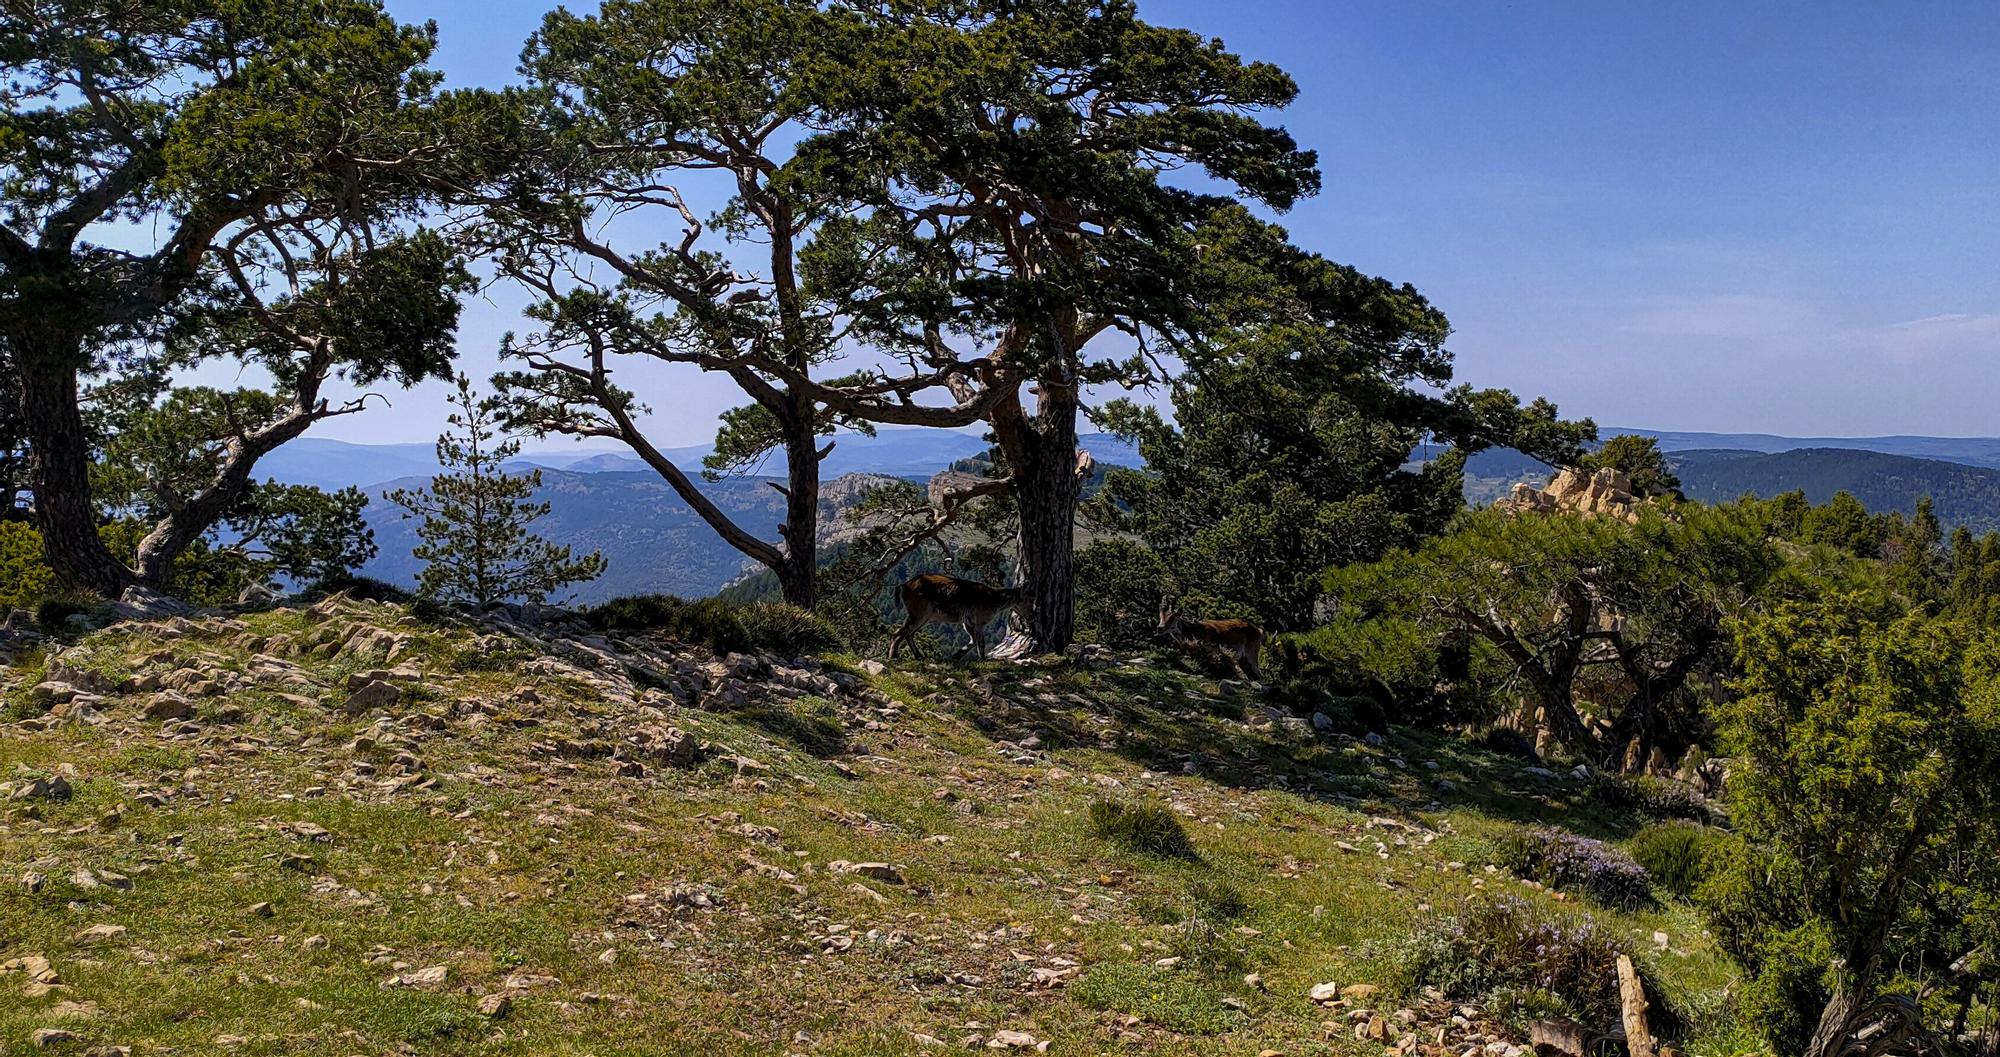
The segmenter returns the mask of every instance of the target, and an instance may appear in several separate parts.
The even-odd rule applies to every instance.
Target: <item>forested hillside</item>
[[[1982,534],[2000,527],[2000,469],[1869,451],[1815,448],[1772,453],[1718,450],[1690,450],[1667,455],[1689,498],[1718,503],[1748,494],[1768,497],[1799,489],[1814,503],[1826,503],[1836,492],[1847,491],[1873,511],[1913,513],[1920,499],[1930,498],[1937,517],[1948,526],[1964,526]]]

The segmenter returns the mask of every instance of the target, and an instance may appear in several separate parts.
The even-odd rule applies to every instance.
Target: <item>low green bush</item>
[[[1678,897],[1690,898],[1711,873],[1713,853],[1728,840],[1723,833],[1682,819],[1651,824],[1627,840],[1627,849],[1633,859],[1643,867],[1657,886]]]
[[[305,591],[306,597],[315,599],[342,592],[357,600],[393,604],[407,604],[415,598],[412,592],[380,579],[354,574],[326,578]]]
[[[808,611],[780,602],[757,602],[734,604],[715,598],[692,600],[660,594],[617,598],[583,612],[584,620],[601,630],[652,631],[685,643],[705,646],[719,653],[769,652],[786,655],[798,655],[836,647],[839,638],[828,624]]]
[[[91,627],[100,626],[110,621],[109,605],[98,597],[72,593],[60,593],[42,599],[34,609],[35,623],[43,633],[54,636],[70,634],[80,630],[72,620],[76,617],[83,616]]]
[[[1690,787],[1680,782],[1650,775],[1597,774],[1589,785],[1589,795],[1592,802],[1608,810],[1638,814],[1651,819],[1708,822],[1714,815],[1708,801]]]
[[[1131,804],[1100,799],[1089,808],[1089,820],[1092,833],[1100,839],[1130,851],[1170,858],[1189,860],[1199,859],[1198,853],[1178,818],[1167,808],[1152,804]]]
[[[0,520],[0,617],[7,610],[32,607],[55,589],[55,576],[44,560],[42,538],[31,525],[15,520]]]
[[[1399,941],[1369,950],[1370,958],[1387,963],[1388,983],[1401,993],[1414,994],[1433,986],[1453,1000],[1474,1001],[1516,1024],[1563,1015],[1589,1026],[1618,1024],[1621,1007],[1616,971],[1617,955],[1628,952],[1612,932],[1587,914],[1559,911],[1513,895],[1470,904],[1462,914],[1438,920]],[[1655,999],[1654,1029],[1668,1038],[1678,1035],[1679,1020],[1660,998],[1662,990],[1641,965],[1641,975]]]

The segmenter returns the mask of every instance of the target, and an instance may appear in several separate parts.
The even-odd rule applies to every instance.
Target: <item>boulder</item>
[[[353,691],[343,704],[343,711],[350,715],[358,715],[375,709],[393,706],[400,701],[403,695],[401,689],[393,683],[380,680],[365,682]]]
[[[142,714],[145,719],[160,721],[183,719],[190,717],[194,711],[192,703],[178,694],[170,692],[162,692],[154,696],[145,707]]]

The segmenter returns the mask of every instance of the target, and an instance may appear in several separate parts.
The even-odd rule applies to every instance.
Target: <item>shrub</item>
[[[1420,622],[1346,607],[1330,622],[1286,639],[1298,651],[1300,675],[1337,695],[1369,699],[1393,705],[1400,724],[1433,727],[1486,722],[1494,718],[1496,696],[1484,691],[1490,679],[1479,653],[1459,637],[1439,635]]]
[[[1156,625],[1165,571],[1158,553],[1138,542],[1110,537],[1092,543],[1076,552],[1075,562],[1077,607],[1075,618],[1077,639],[1121,648],[1143,647],[1148,643]]]
[[[1499,755],[1539,763],[1541,759],[1532,740],[1521,732],[1507,727],[1493,726],[1482,731],[1473,740],[1474,745]]]
[[[326,578],[312,585],[306,593],[308,597],[317,598],[341,592],[357,600],[390,604],[407,604],[415,597],[410,591],[376,578],[352,574]]]
[[[812,612],[787,603],[769,601],[752,603],[738,607],[735,613],[753,647],[774,653],[793,656],[836,648],[840,643],[838,635],[830,625]]]
[[[1499,847],[1500,863],[1516,874],[1562,890],[1577,892],[1603,905],[1618,909],[1636,909],[1653,904],[1649,875],[1643,867],[1623,851],[1607,843],[1547,827],[1538,827],[1511,834]]]
[[[1455,1000],[1475,1000],[1516,1023],[1560,1013],[1592,1027],[1618,1024],[1620,1003],[1615,965],[1623,946],[1591,916],[1545,909],[1523,898],[1510,896],[1471,905],[1462,916],[1443,918],[1396,945],[1376,954],[1388,956],[1393,984],[1406,993],[1433,986]],[[1676,1018],[1660,1004],[1658,984],[1647,980],[1649,996],[1655,997],[1655,1031],[1668,1036],[1676,1031]]]
[[[0,616],[9,609],[30,607],[50,593],[55,587],[54,574],[44,561],[41,537],[32,526],[17,521],[0,521]]]
[[[1627,842],[1627,850],[1658,886],[1681,898],[1690,898],[1712,871],[1711,854],[1728,838],[1705,826],[1681,820],[1674,820],[1654,824],[1642,829]]]
[[[109,622],[109,607],[104,601],[93,596],[71,593],[62,593],[45,598],[36,605],[34,612],[36,625],[45,634],[57,636],[75,632],[77,628],[72,622],[73,617],[84,616],[93,627]]]
[[[810,612],[779,602],[757,602],[735,605],[714,597],[690,601],[669,595],[645,595],[615,599],[583,612],[587,622],[603,630],[642,630],[656,632],[686,643],[703,645],[719,653],[766,651],[791,656],[837,646],[838,638],[831,627]]]
[[[1188,896],[1195,914],[1210,921],[1225,922],[1240,919],[1248,910],[1248,904],[1240,888],[1225,880],[1197,880],[1189,884]]]
[[[1200,857],[1178,818],[1166,808],[1154,804],[1133,805],[1101,799],[1090,806],[1089,815],[1091,830],[1098,838],[1131,851],[1171,858],[1193,860]]]
[[[1680,782],[1650,775],[1597,774],[1588,789],[1591,801],[1609,810],[1636,813],[1652,819],[1707,822],[1714,816],[1708,801],[1692,788]]]

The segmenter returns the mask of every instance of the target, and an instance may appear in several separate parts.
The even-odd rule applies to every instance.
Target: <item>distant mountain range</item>
[[[1772,454],[1808,450],[1845,450],[1881,453],[2000,469],[2000,437],[1935,437],[1906,435],[1854,438],[1824,437],[1799,438],[1757,433],[1718,433],[1666,431],[1621,427],[1600,427],[1599,436],[1606,438],[1626,433],[1655,437],[1662,451],[1727,450]]]
[[[1700,449],[1671,452],[1669,458],[1688,498],[1717,503],[1751,493],[1763,497],[1800,489],[1813,503],[1824,502],[1839,490],[1851,493],[1871,511],[1913,512],[1919,498],[1930,497],[1939,520],[1948,527],[1964,526],[1978,533],[2000,529],[2000,469],[1949,461],[1843,448],[1805,448],[1774,453],[1721,449]]]
[[[2000,528],[2000,438],[1792,438],[1761,434],[1721,434],[1606,427],[1600,436],[1634,433],[1657,437],[1692,499],[1715,501],[1801,489],[1816,503],[1848,490],[1873,510],[1911,512],[1920,497],[1932,496],[1941,521],[1982,531]],[[542,495],[554,508],[538,531],[583,551],[601,550],[610,562],[606,576],[578,590],[575,601],[589,603],[624,594],[662,592],[693,596],[711,594],[744,574],[744,559],[715,535],[652,470],[628,451],[577,447],[524,452],[514,465],[544,470]],[[366,513],[382,553],[363,572],[395,583],[413,583],[416,575],[414,526],[379,497],[391,488],[421,485],[438,470],[432,445],[408,443],[375,445],[306,438],[285,446],[259,463],[259,476],[328,488],[359,486],[374,500]],[[868,484],[887,478],[922,479],[988,449],[978,435],[944,430],[882,429],[875,437],[843,434],[823,466],[829,525]],[[766,476],[741,476],[699,485],[734,518],[767,539],[776,539],[783,501]],[[1467,462],[1467,500],[1482,504],[1505,494],[1516,480],[1546,481],[1548,467],[1513,450],[1482,451]],[[1103,465],[1140,465],[1133,447],[1101,433],[1081,441]],[[708,446],[668,449],[675,464],[696,473]]]
[[[1913,512],[1919,498],[1932,497],[1938,517],[1949,527],[1963,525],[1977,532],[2000,529],[2000,437],[1953,438],[1910,436],[1863,438],[1794,438],[1765,434],[1725,434],[1603,427],[1600,437],[1634,434],[1656,437],[1690,498],[1716,503],[1751,494],[1765,497],[1801,489],[1812,503],[1824,502],[1838,491],[1848,491],[1874,511]],[[1515,481],[1545,482],[1549,467],[1508,448],[1479,453],[1467,461],[1467,500],[1480,504],[1503,496]]]
[[[628,451],[572,448],[524,452],[509,467],[542,469],[544,483],[537,497],[550,503],[552,512],[535,526],[541,534],[585,552],[599,549],[609,561],[607,575],[576,590],[574,601],[587,604],[622,595],[661,592],[695,597],[714,593],[744,573],[745,559],[712,531],[649,466]],[[258,477],[331,489],[359,486],[372,500],[364,515],[375,532],[379,555],[360,571],[395,584],[412,585],[422,565],[410,553],[416,542],[415,526],[381,496],[396,487],[420,487],[439,471],[433,445],[409,443],[374,445],[308,438],[284,446],[258,463]],[[868,485],[896,478],[924,480],[952,464],[984,453],[989,446],[977,435],[942,430],[882,429],[874,436],[843,434],[823,464],[823,523],[832,525]],[[734,521],[775,542],[784,504],[772,477],[751,475],[697,483]],[[1101,464],[1139,465],[1134,447],[1102,433],[1079,439]],[[666,449],[667,456],[690,474],[698,472],[709,446]],[[772,469],[782,468],[782,457],[773,457]]]
[[[365,444],[306,437],[283,446],[259,462],[258,476],[324,488],[367,487],[407,477],[429,476],[439,471],[433,445],[417,443]],[[985,453],[989,445],[977,435],[949,430],[893,428],[878,430],[874,436],[846,433],[835,438],[833,451],[820,465],[825,481],[854,472],[926,478],[953,463]],[[569,447],[525,451],[511,465],[584,473],[653,471],[628,449]],[[1102,433],[1081,436],[1080,443],[1102,463],[1132,466],[1140,462],[1135,446]],[[713,446],[701,445],[662,449],[674,464],[691,473],[698,472]],[[773,474],[782,470],[782,455],[774,455],[767,464]]]

